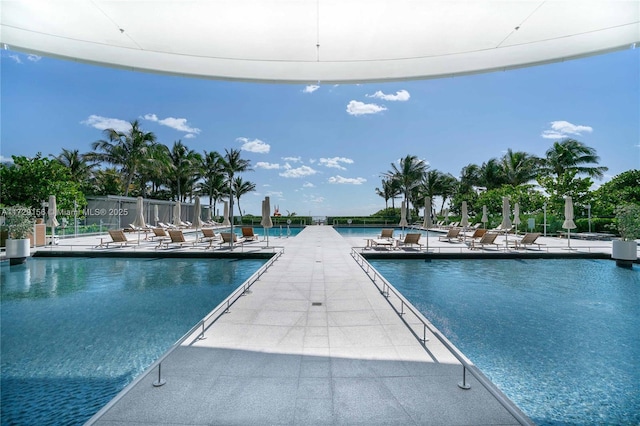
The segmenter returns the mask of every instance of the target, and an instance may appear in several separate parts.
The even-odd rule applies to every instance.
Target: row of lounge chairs
[[[398,247],[412,247],[417,246],[421,249],[422,245],[420,242],[421,233],[407,233],[403,239],[395,239],[393,235],[394,229],[390,228],[386,229],[382,229],[378,238],[368,240],[368,247],[400,248]]]
[[[202,236],[194,239],[186,239],[182,229],[174,229],[152,228],[153,235],[149,238],[159,244],[155,248],[163,247],[167,248],[171,245],[177,245],[180,247],[187,245],[195,246],[200,243],[208,243],[207,249],[211,247],[217,242],[220,246],[230,243],[232,237],[235,244],[242,244],[246,242],[258,240],[258,235],[254,233],[253,228],[249,227],[241,227],[242,233],[242,237],[238,238],[235,233],[225,232],[215,233],[214,229],[210,228],[201,228]],[[109,248],[110,245],[128,246],[130,244],[138,244],[139,240],[128,239],[123,228],[122,230],[108,230],[111,241],[105,241],[104,237],[100,237],[100,243],[97,247],[104,247]]]

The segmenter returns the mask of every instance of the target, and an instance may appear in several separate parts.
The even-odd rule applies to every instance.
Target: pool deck
[[[126,247],[96,248],[99,240],[95,237],[61,240],[59,245],[40,248],[38,253],[47,255],[182,256],[267,255],[283,249],[282,254],[251,287],[251,293],[241,298],[205,332],[206,339],[189,338],[162,362],[162,376],[166,384],[156,388],[157,368],[137,379],[91,419],[90,424],[105,425],[310,424],[516,425],[529,422],[527,418],[491,385],[487,388],[470,374],[465,375],[470,390],[460,389],[463,368],[453,353],[430,332],[424,344],[416,337],[352,256],[353,248],[364,255],[395,256],[482,256],[505,255],[522,256],[611,254],[611,242],[571,240],[571,251],[565,238],[541,238],[543,247],[538,250],[469,250],[466,244],[440,241],[437,236],[429,237],[430,252],[414,249],[366,248],[366,237],[343,238],[330,226],[309,226],[294,238],[272,238],[269,248],[263,240],[241,246],[231,252],[225,247],[194,247],[158,249],[156,243],[146,241]]]
[[[430,334],[425,346],[415,337],[351,255],[352,246],[331,227],[314,226],[287,240],[284,252],[251,288],[251,293],[238,299],[227,313],[205,331],[205,339],[189,339],[162,362],[162,376],[167,382],[159,388],[152,385],[157,378],[157,369],[133,384],[92,419],[92,425],[150,424],[195,425],[220,424],[262,425],[269,424],[319,424],[512,425],[521,424],[494,395],[468,374],[466,380],[472,389],[464,390],[457,386],[462,379],[462,365],[439,340]]]

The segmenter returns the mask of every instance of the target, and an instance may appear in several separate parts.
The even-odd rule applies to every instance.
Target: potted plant
[[[631,267],[633,262],[637,260],[637,244],[636,239],[640,239],[640,205],[627,204],[616,208],[617,227],[622,239],[613,241],[612,250],[612,257],[619,266]]]
[[[33,233],[34,223],[34,219],[29,208],[19,205],[8,207],[4,208],[5,225],[7,226],[9,239],[6,242],[6,254],[9,259],[11,265],[23,263],[30,254],[30,241],[29,236]]]

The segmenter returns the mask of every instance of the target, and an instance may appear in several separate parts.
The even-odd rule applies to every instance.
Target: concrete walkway
[[[351,245],[330,226],[308,227],[287,243],[285,252],[251,288],[252,293],[239,299],[232,308],[206,331],[206,338],[178,348],[162,364],[162,375],[167,384],[158,388],[151,385],[157,378],[157,370],[127,389],[126,393],[92,419],[96,425],[154,424],[159,425],[197,425],[220,424],[254,425],[291,424],[300,425],[327,424],[512,425],[520,423],[491,393],[472,377],[466,375],[471,390],[462,390],[457,385],[462,379],[462,368],[453,355],[434,337],[427,341],[427,351],[406,326],[350,255]]]

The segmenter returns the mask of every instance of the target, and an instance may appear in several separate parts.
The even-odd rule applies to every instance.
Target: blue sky
[[[323,84],[310,85],[246,83],[195,79],[121,70],[7,51],[1,51],[1,154],[3,161],[12,155],[59,154],[63,148],[89,152],[91,143],[103,137],[101,129],[125,125],[138,118],[144,130],[155,132],[158,141],[171,147],[178,139],[197,152],[242,148],[242,157],[250,160],[254,170],[242,176],[256,183],[257,191],[240,199],[243,212],[259,215],[263,197],[270,194],[272,206],[300,215],[368,215],[384,207],[384,200],[375,194],[375,188],[381,186],[381,174],[391,169],[391,163],[411,153],[427,161],[431,167],[458,177],[463,166],[501,157],[508,148],[541,156],[557,140],[571,136],[596,149],[604,166],[610,167],[605,179],[597,185],[626,170],[640,169],[640,48],[530,68],[444,79],[343,85]]]

